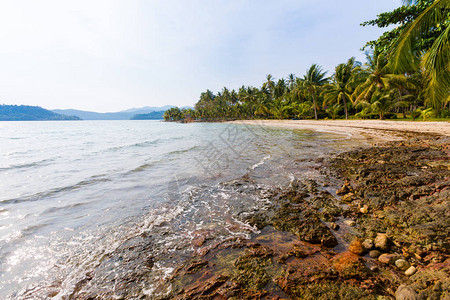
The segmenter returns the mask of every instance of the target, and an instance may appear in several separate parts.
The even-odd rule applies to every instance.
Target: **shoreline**
[[[351,134],[353,138],[366,142],[375,141],[375,146],[350,149],[321,161],[323,175],[328,181],[326,185],[314,180],[296,179],[290,188],[273,191],[269,197],[273,206],[252,214],[243,221],[257,228],[259,232],[254,234],[250,240],[232,240],[206,249],[200,244],[198,254],[176,270],[171,279],[173,290],[169,298],[182,299],[201,299],[208,297],[254,299],[336,299],[401,299],[444,298],[450,295],[449,223],[444,217],[449,214],[450,140],[448,132],[450,125],[437,129],[430,125],[415,127],[403,123],[401,132],[392,132],[382,126],[374,126],[367,122],[346,122],[337,127],[334,123],[322,125],[329,121],[286,121],[234,121],[229,123],[325,131],[344,134]]]
[[[226,122],[232,124],[239,124],[257,126],[265,126],[292,129],[302,129],[320,131],[340,134],[351,135],[353,138],[369,142],[381,142],[396,141],[417,135],[437,135],[450,136],[450,122],[439,122],[435,121],[431,122],[395,121],[379,120],[237,120]]]

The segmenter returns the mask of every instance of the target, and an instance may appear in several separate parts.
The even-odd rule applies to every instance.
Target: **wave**
[[[257,163],[251,166],[250,169],[253,170],[258,167],[264,164],[266,160],[270,159],[271,157],[271,155],[268,155],[266,156]]]
[[[46,165],[51,162],[55,161],[59,156],[58,157],[50,158],[45,159],[28,163],[18,164],[12,165],[5,167],[0,167],[0,171],[4,171],[16,169],[30,168],[33,167]]]
[[[37,193],[27,196],[23,197],[4,200],[0,201],[0,203],[6,204],[24,202],[31,202],[40,200],[44,198],[50,197],[64,192],[71,191],[87,186],[99,183],[112,181],[108,178],[100,178],[96,179],[96,178],[104,175],[97,175],[88,178],[77,183],[76,184],[58,188],[50,189],[50,190]]]

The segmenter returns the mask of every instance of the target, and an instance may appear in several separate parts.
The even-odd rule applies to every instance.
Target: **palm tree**
[[[335,69],[335,73],[333,77],[333,82],[326,85],[322,94],[324,96],[324,100],[323,105],[325,106],[331,103],[335,103],[339,104],[342,100],[344,106],[345,114],[346,119],[348,119],[347,102],[352,100],[351,96],[354,90],[355,85],[358,81],[357,73],[360,67],[360,63],[356,61],[354,57],[352,57],[344,64],[339,64]]]
[[[450,94],[450,26],[447,21],[446,27],[434,42],[428,51],[423,55],[416,50],[416,44],[427,32],[448,19],[448,11],[450,8],[450,0],[435,0],[433,4],[426,8],[400,35],[394,44],[390,56],[390,63],[394,71],[401,74],[409,72],[417,68],[417,58],[421,58],[421,65],[426,77],[428,78],[427,97],[432,107],[439,109],[444,107]],[[403,2],[408,5],[417,2],[414,0],[407,0]]]
[[[366,76],[366,80],[356,88],[352,95],[354,102],[365,101],[370,101],[374,92],[378,89],[380,91],[384,89],[387,83],[387,76],[390,72],[387,58],[382,54],[378,54],[376,48],[372,55],[366,55],[368,61],[366,64],[367,69],[360,74]]]
[[[393,99],[392,101],[393,96],[392,93],[386,94],[384,94],[380,91],[378,90],[373,93],[372,98],[371,107],[373,112],[378,113],[381,120],[385,120],[385,114],[389,112],[393,105]]]
[[[327,72],[323,72],[321,67],[317,64],[313,64],[307,71],[307,72],[302,79],[304,85],[308,91],[313,100],[314,113],[316,121],[318,119],[317,110],[316,96],[318,87],[325,85],[328,81],[330,79],[325,77]]]

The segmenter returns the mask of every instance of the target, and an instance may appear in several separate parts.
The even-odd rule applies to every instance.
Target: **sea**
[[[258,231],[245,222],[245,216],[269,203],[268,190],[286,187],[295,179],[320,179],[322,159],[356,146],[350,136],[327,132],[270,128],[261,124],[249,125],[225,123],[180,123],[157,121],[48,121],[44,122],[0,122],[0,299],[66,299],[78,295],[93,295],[108,298],[118,298],[130,284],[141,293],[141,297],[160,298],[171,291],[169,279],[176,268],[200,249],[232,237],[249,238]],[[194,243],[201,237],[203,243]]]

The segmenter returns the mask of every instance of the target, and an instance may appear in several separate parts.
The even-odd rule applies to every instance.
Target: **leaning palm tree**
[[[360,67],[360,63],[356,61],[354,57],[351,57],[346,64],[339,64],[335,69],[335,73],[332,79],[332,83],[326,85],[322,93],[324,100],[323,105],[325,106],[332,103],[336,103],[338,104],[342,101],[344,107],[345,115],[346,119],[348,119],[347,101],[352,101],[351,95],[352,95],[355,86],[358,82],[358,72]]]
[[[318,119],[317,110],[317,106],[316,97],[318,87],[325,85],[328,82],[329,78],[325,77],[327,72],[323,72],[321,67],[317,64],[313,64],[307,71],[306,75],[300,80],[302,80],[304,85],[308,91],[313,100],[314,113],[316,121]]]
[[[393,45],[390,55],[390,63],[393,70],[398,73],[405,73],[409,72],[417,67],[417,58],[421,58],[421,66],[428,80],[427,94],[429,103],[434,108],[441,108],[445,105],[450,93],[450,26],[449,22],[445,22],[448,18],[448,11],[450,8],[450,0],[436,0],[428,7],[402,32]],[[443,23],[446,27],[434,42],[428,51],[423,55],[416,50],[416,43],[428,32],[437,26],[442,26]],[[416,3],[416,0],[404,0],[405,4],[409,4]]]

